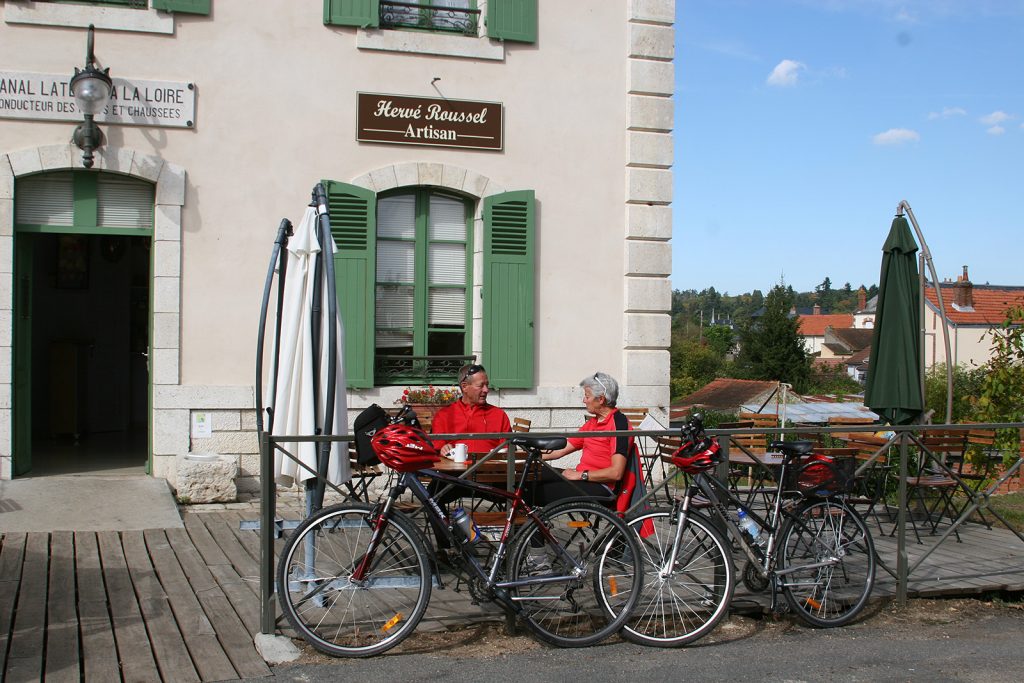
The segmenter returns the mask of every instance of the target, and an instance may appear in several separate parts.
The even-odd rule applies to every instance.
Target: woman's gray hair
[[[616,405],[619,389],[617,381],[606,373],[601,372],[597,372],[592,375],[589,375],[580,381],[579,385],[582,387],[589,387],[594,397],[604,396],[606,400],[606,405],[613,407]]]

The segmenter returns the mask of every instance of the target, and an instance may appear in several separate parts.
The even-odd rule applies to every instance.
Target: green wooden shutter
[[[535,43],[537,39],[538,14],[537,9],[537,0],[490,0],[487,7],[487,33],[489,38],[518,42]]]
[[[338,248],[335,257],[335,268],[337,299],[345,331],[345,363],[347,384],[353,388],[372,388],[374,379],[375,281],[375,250],[376,196],[373,191],[345,183],[323,180],[327,195],[332,235]]]
[[[211,10],[211,0],[152,0],[151,5],[153,9],[180,13],[209,15]]]
[[[323,24],[330,25],[355,26],[364,28],[379,27],[379,0],[324,0]]]
[[[483,361],[487,368],[490,382],[495,388],[529,388],[534,386],[535,195],[532,190],[509,192],[484,198],[483,347]]]

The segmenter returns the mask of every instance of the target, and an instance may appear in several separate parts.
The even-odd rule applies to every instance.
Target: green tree
[[[863,387],[847,373],[843,365],[812,365],[806,393],[813,394],[836,394],[859,393],[863,391]]]
[[[942,363],[934,366],[925,373],[925,411],[933,410],[932,423],[958,423],[978,420],[974,403],[981,394],[985,377],[987,371],[985,367],[971,368],[957,364],[953,368],[953,393],[952,418],[946,417],[947,397],[947,386],[946,365]]]
[[[1021,324],[1024,320],[1024,307],[1014,307],[1007,310],[1003,324],[991,331],[993,356],[984,367],[984,375],[980,393],[976,399],[977,417],[983,422],[1024,422],[1024,328]],[[996,447],[1004,451],[1016,451],[1018,431],[1014,429],[998,430],[996,437]]]
[[[739,350],[736,362],[738,372],[750,379],[775,380],[790,383],[799,394],[806,391],[810,375],[810,361],[805,351],[802,339],[798,333],[798,320],[789,316],[795,294],[791,288],[780,283],[771,290],[765,300],[765,314],[755,321],[749,321],[742,325],[739,335]]]

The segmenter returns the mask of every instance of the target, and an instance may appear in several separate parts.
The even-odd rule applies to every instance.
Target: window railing
[[[429,356],[385,355],[377,354],[375,361],[375,384],[434,384],[445,383],[456,384],[459,370],[463,365],[474,362],[475,356]]]
[[[380,6],[380,27],[385,28],[412,28],[435,31],[455,32],[470,35],[477,35],[480,10],[475,9],[409,2],[381,1]]]

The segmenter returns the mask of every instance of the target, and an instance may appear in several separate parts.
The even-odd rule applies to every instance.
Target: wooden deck
[[[253,637],[259,630],[258,572],[259,543],[256,533],[237,530],[242,517],[236,512],[184,515],[186,528],[123,532],[10,533],[0,536],[0,679],[11,681],[120,681],[216,681],[270,675],[270,670],[253,645]]]
[[[240,521],[258,519],[258,513],[246,510],[184,514],[185,528],[118,532],[9,533],[0,535],[0,679],[10,681],[64,680],[135,681],[212,681],[271,675],[252,643],[259,626],[258,574],[259,540],[256,532],[240,530]],[[910,595],[919,597],[964,595],[1024,590],[1024,544],[1009,532],[970,523],[961,531],[962,543],[949,539],[911,576]],[[430,612],[457,615],[481,609],[470,607],[465,593],[435,591]],[[896,541],[872,526],[878,551],[884,562],[895,570]],[[875,597],[895,596],[895,580],[880,568]],[[910,536],[908,545],[911,563],[938,538],[924,535],[920,546]],[[501,619],[499,611],[488,612]]]

